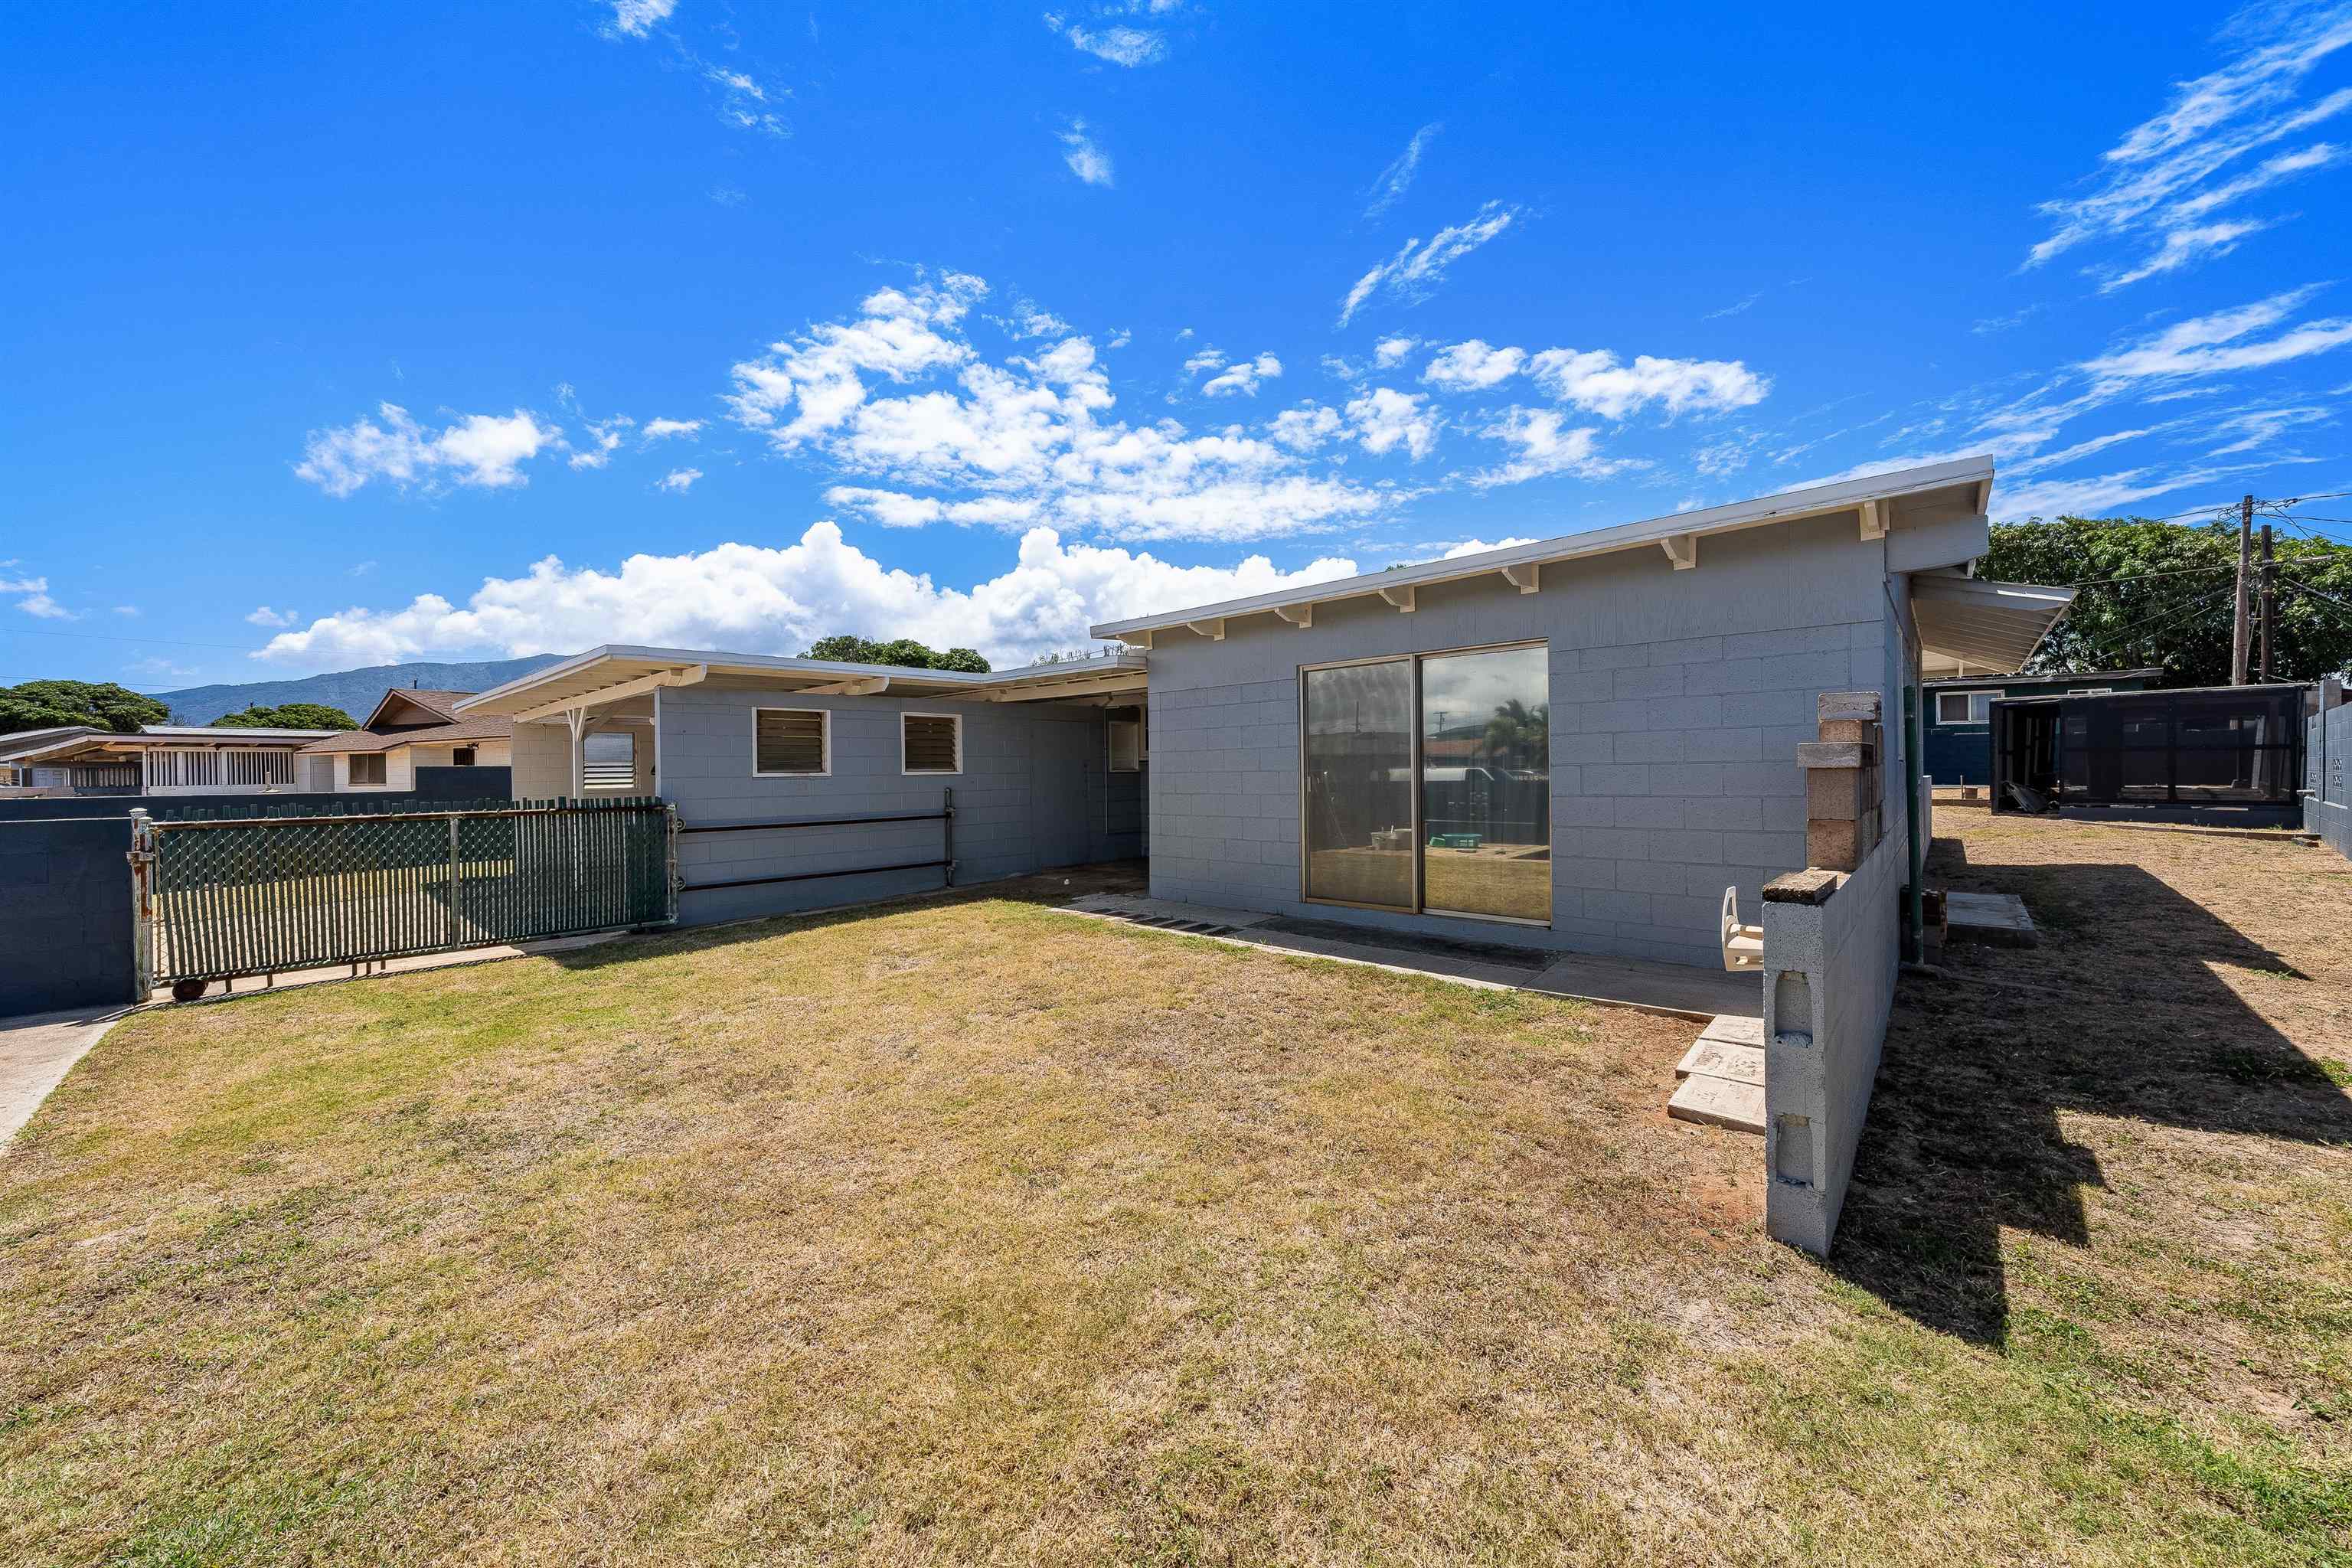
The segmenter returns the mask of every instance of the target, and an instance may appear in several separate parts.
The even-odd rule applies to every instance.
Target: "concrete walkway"
[[[120,1005],[105,1008],[71,1010],[0,1019],[0,1156],[5,1156],[13,1138],[76,1063],[133,1009]]]
[[[1725,1017],[1761,1019],[1761,977],[1673,963],[1520,948],[1505,943],[1442,941],[1349,927],[1336,921],[1294,920],[1263,913],[1112,893],[1093,893],[1064,905],[1070,912],[1264,948],[1297,952],[1473,984],[1538,992],[1706,1021]]]

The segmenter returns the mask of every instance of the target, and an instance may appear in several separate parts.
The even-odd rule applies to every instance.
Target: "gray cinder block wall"
[[[1909,853],[1905,828],[1897,822],[1854,872],[1819,903],[1770,900],[1763,904],[1766,1080],[1767,1233],[1820,1257],[1827,1255],[1832,1243],[1873,1090],[1900,966],[1901,892],[1905,885]],[[1904,795],[1899,781],[1889,803]]]
[[[1223,643],[1183,631],[1160,632],[1151,652],[1151,882],[1158,897],[1479,939],[1717,966],[1722,889],[1737,886],[1743,920],[1756,920],[1762,883],[1804,864],[1804,788],[1793,748],[1815,734],[1815,700],[1824,689],[1877,689],[1899,713],[1903,586],[1889,566],[1952,554],[1948,535],[1983,537],[1978,520],[1917,519],[1918,536],[1862,541],[1857,514],[1847,512],[1705,539],[1697,568],[1677,572],[1657,549],[1620,552],[1543,570],[1540,592],[1524,595],[1498,576],[1421,588],[1410,615],[1373,599],[1319,605],[1304,630],[1264,615],[1229,620]],[[1542,638],[1549,647],[1553,848],[1551,929],[1307,904],[1300,889],[1298,667],[1408,652],[1433,652]],[[1891,812],[1887,832],[1901,837],[1900,812]]]
[[[660,691],[657,701],[660,793],[689,825],[939,809],[946,788],[953,788],[958,886],[1139,853],[1144,773],[1108,772],[1104,710],[1066,705],[804,696],[715,682]],[[940,822],[919,822],[681,836],[678,866],[688,883],[936,859],[943,846]],[[942,872],[928,868],[684,894],[680,921],[692,924],[828,907],[940,888]],[[832,773],[826,777],[761,777],[752,773],[752,710],[761,708],[824,708],[832,711]],[[963,771],[958,776],[901,773],[900,715],[906,711],[958,713],[963,717]]]

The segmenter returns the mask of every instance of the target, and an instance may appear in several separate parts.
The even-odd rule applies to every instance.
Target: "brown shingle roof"
[[[364,731],[350,731],[321,740],[302,748],[302,754],[385,752],[398,747],[415,744],[440,744],[495,739],[511,739],[514,722],[508,718],[479,717],[436,726],[421,726],[378,732]]]

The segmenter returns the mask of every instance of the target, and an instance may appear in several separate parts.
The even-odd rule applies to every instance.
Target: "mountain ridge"
[[[566,656],[549,654],[509,659],[469,662],[415,661],[318,674],[303,678],[207,685],[148,694],[170,706],[173,723],[207,725],[221,715],[256,705],[276,706],[290,702],[316,702],[339,707],[362,721],[389,687],[419,687],[429,689],[483,690],[554,662]]]

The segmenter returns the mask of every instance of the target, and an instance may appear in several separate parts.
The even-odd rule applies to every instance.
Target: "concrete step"
[[[1727,1044],[1759,1047],[1763,1046],[1762,1021],[1759,1016],[1725,1014],[1716,1016],[1699,1036],[1701,1041],[1715,1041]]]
[[[1761,1047],[1725,1042],[1703,1037],[1691,1047],[1676,1068],[1677,1079],[1703,1076],[1761,1087],[1764,1081],[1765,1055]]]
[[[1973,942],[2000,946],[2032,947],[2038,944],[2038,933],[2022,900],[2018,895],[1952,892],[1946,895],[1947,939],[1952,942]]]
[[[1676,1119],[1761,1135],[1766,1128],[1765,1092],[1761,1083],[1748,1084],[1696,1073],[1682,1081],[1668,1102],[1668,1113]]]

